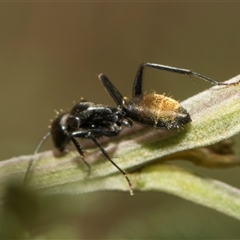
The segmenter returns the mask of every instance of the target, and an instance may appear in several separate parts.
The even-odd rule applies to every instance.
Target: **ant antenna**
[[[48,132],[40,141],[37,146],[29,162],[29,163],[23,182],[25,186],[26,184],[28,175],[29,175],[31,167],[32,167],[33,161],[35,160],[36,154],[39,152],[39,148],[40,149],[42,145],[45,141],[51,134],[51,132]]]

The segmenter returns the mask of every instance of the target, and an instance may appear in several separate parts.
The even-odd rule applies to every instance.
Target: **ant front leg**
[[[175,73],[180,74],[182,74],[190,76],[194,76],[209,82],[215,85],[229,85],[228,83],[224,83],[218,82],[210,78],[196,72],[186,69],[173,67],[172,66],[162,65],[154,63],[142,63],[139,67],[134,81],[132,94],[133,96],[134,97],[138,95],[142,95],[142,81],[143,71],[144,67],[149,67],[157,69]]]
[[[81,157],[81,158],[84,163],[88,168],[88,175],[90,175],[91,171],[91,166],[85,161],[84,157],[84,153],[82,148],[78,141],[71,135],[70,137],[71,141],[72,141]]]

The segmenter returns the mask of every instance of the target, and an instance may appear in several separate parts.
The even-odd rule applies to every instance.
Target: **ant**
[[[133,195],[133,190],[131,182],[126,172],[119,167],[111,158],[107,152],[101,145],[97,139],[104,136],[111,137],[118,135],[123,127],[121,126],[131,127],[133,121],[139,124],[156,128],[177,129],[186,124],[191,123],[191,118],[187,110],[182,107],[178,101],[164,95],[160,95],[155,93],[142,93],[142,87],[143,69],[148,67],[175,73],[198,77],[215,85],[229,85],[225,83],[218,82],[200,74],[187,69],[177,68],[169,66],[152,63],[142,63],[139,67],[133,84],[132,97],[129,101],[124,98],[107,77],[105,74],[99,74],[99,79],[106,90],[115,102],[117,107],[100,104],[96,104],[83,99],[73,107],[70,112],[61,114],[52,122],[50,132],[45,135],[39,143],[33,155],[37,154],[44,141],[51,135],[54,147],[62,153],[65,149],[67,144],[71,142],[74,144],[83,161],[90,170],[90,165],[84,159],[84,154],[83,149],[76,139],[81,138],[91,139],[102,152],[105,157],[122,173],[128,182],[130,194]],[[24,180],[25,183],[33,161],[33,157],[29,164]]]

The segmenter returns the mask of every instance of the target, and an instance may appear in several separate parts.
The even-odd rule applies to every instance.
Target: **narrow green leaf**
[[[103,146],[109,153],[120,167],[129,171],[135,170],[164,156],[182,151],[210,145],[230,137],[240,132],[240,126],[239,122],[240,116],[240,86],[238,82],[240,79],[240,75],[228,81],[237,83],[229,86],[215,86],[186,100],[182,104],[189,112],[192,118],[192,123],[179,131],[157,130],[146,128],[136,125],[128,129],[124,129],[119,137],[103,139]],[[74,194],[92,191],[116,189],[117,190],[128,190],[128,186],[123,176],[119,174],[117,169],[104,159],[99,149],[93,148],[87,140],[82,146],[87,146],[86,161],[92,164],[92,170],[90,176],[87,176],[87,170],[76,152],[71,152],[60,158],[53,157],[52,152],[45,152],[37,155],[29,176],[28,184],[31,188],[48,194],[55,193],[69,193]],[[239,218],[239,213],[235,214],[236,201],[236,194],[237,190],[226,185],[222,185],[212,180],[204,179],[187,172],[181,169],[163,165],[155,168],[147,168],[138,173],[129,174],[135,190],[159,190],[169,192],[190,200],[213,208],[235,217]],[[19,182],[22,181],[31,157],[32,156],[24,156],[0,162],[0,195],[3,196],[4,182],[13,177],[17,178]],[[225,204],[220,205],[223,196],[217,195],[217,191],[223,191]],[[174,182],[177,174],[181,177],[178,183]],[[223,205],[229,207],[233,210],[226,210]],[[206,201],[206,196],[212,200]],[[186,185],[187,181],[192,184]],[[204,188],[206,192],[203,194]]]

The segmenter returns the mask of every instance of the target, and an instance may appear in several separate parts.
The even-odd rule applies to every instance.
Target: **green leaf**
[[[186,100],[182,104],[189,112],[193,122],[179,131],[156,130],[135,125],[129,129],[125,128],[119,136],[114,138],[103,139],[102,144],[115,161],[121,168],[133,173],[129,174],[133,187],[137,195],[137,191],[149,190],[170,192],[181,197],[217,210],[236,218],[240,218],[239,190],[213,180],[201,177],[177,167],[169,165],[146,166],[159,159],[162,161],[171,154],[178,154],[182,158],[181,153],[187,150],[207,146],[228,138],[240,132],[240,126],[239,122],[240,116],[240,88],[239,83],[240,75],[229,81],[237,83],[227,86],[215,86]],[[55,158],[51,152],[44,152],[37,155],[28,177],[28,186],[35,190],[47,194],[65,193],[76,194],[93,191],[108,190],[129,190],[125,178],[120,174],[116,168],[107,161],[96,147],[90,149],[89,141],[83,142],[83,145],[87,151],[85,155],[85,160],[89,162],[92,167],[91,173],[88,177],[86,166],[81,161],[77,153],[73,151],[60,158]],[[14,177],[18,179],[18,181],[22,181],[30,160],[33,156],[24,156],[0,162],[0,193],[3,197],[5,182]],[[235,165],[239,164],[239,160],[234,157],[227,157],[231,160],[229,165]],[[221,153],[218,158],[221,159]],[[217,158],[215,157],[217,166]]]

